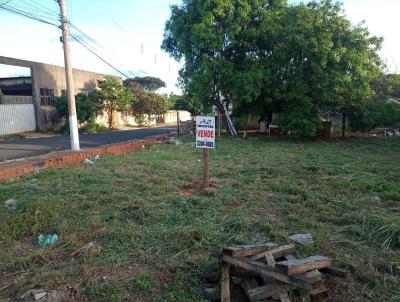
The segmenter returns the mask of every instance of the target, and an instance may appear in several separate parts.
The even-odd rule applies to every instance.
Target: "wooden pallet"
[[[294,244],[279,246],[269,242],[264,244],[236,246],[224,248],[221,257],[222,268],[221,273],[215,273],[208,276],[209,281],[221,279],[221,302],[231,302],[230,291],[230,280],[231,276],[240,276],[245,278],[242,287],[250,302],[277,301],[290,302],[296,289],[307,289],[311,302],[324,302],[328,297],[328,292],[323,283],[323,275],[329,275],[342,278],[347,278],[349,273],[345,270],[340,268],[331,267],[331,259],[327,257],[322,256],[300,257]]]

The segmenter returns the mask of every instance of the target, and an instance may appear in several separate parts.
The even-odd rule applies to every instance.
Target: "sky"
[[[69,18],[72,23],[95,40],[96,52],[119,69],[129,76],[155,76],[161,78],[167,83],[167,88],[160,92],[168,93],[172,92],[179,93],[179,89],[176,85],[181,64],[176,62],[160,49],[163,36],[164,26],[170,14],[170,5],[179,4],[182,0],[120,0],[116,1],[102,0],[67,0]],[[0,56],[5,56],[41,62],[63,66],[63,55],[59,29],[0,10]],[[400,0],[342,0],[345,12],[352,23],[357,24],[364,20],[371,34],[381,36],[385,39],[381,54],[388,67],[386,72],[400,72],[400,41],[398,33],[398,13],[400,9]],[[119,75],[117,72],[102,62],[76,42],[72,42],[72,59],[74,68],[109,74]],[[21,75],[26,74],[27,70],[8,66],[0,65],[0,77]],[[57,3],[53,0],[35,0],[35,2],[57,12]],[[23,3],[29,7],[30,0],[12,0],[8,5]],[[0,4],[5,1],[0,0]]]

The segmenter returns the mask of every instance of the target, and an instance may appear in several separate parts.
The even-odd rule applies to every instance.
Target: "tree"
[[[229,106],[236,98],[234,91],[232,78],[236,72],[235,68],[246,58],[235,55],[247,53],[237,42],[238,38],[245,32],[246,26],[256,19],[254,17],[264,6],[284,1],[270,0],[272,1],[260,0],[253,1],[247,0],[212,0],[206,1],[184,0],[181,6],[171,6],[171,17],[166,23],[162,48],[178,61],[184,60],[184,65],[180,72],[180,84],[185,94],[191,96],[196,102],[203,103],[207,106],[215,105],[223,115],[225,123],[231,135],[236,135],[237,132],[229,115],[228,110]]]
[[[316,134],[320,123],[317,117],[332,111],[338,111],[344,114],[350,113],[374,95],[370,85],[371,80],[380,75],[382,67],[382,62],[378,54],[382,40],[376,37],[371,37],[364,26],[353,26],[345,17],[340,5],[329,1],[311,1],[310,3],[281,7],[277,9],[268,10],[262,15],[259,30],[253,30],[261,33],[254,39],[245,39],[246,43],[260,45],[255,58],[247,63],[236,75],[236,82],[244,78],[248,80],[243,90],[238,91],[240,101],[239,108],[250,108],[260,114],[264,112],[271,112],[280,113],[282,126],[292,132],[297,131],[300,136],[299,130],[289,126],[289,117],[295,110],[299,119],[302,112],[304,124],[308,125],[304,135]],[[311,133],[310,122],[314,125]],[[311,108],[307,111],[301,110],[303,108]]]
[[[397,98],[395,99],[400,99],[400,74],[386,74],[376,79],[372,82],[372,86],[374,90],[378,95],[388,97]]]
[[[185,59],[184,66],[180,73],[180,82],[186,94],[190,94],[197,100],[204,100],[209,104],[213,104],[224,111],[228,127],[230,120],[225,108],[232,102],[235,114],[258,114],[270,121],[273,113],[280,113],[283,128],[300,136],[316,134],[319,126],[319,115],[332,111],[350,112],[373,95],[369,82],[380,74],[382,65],[378,53],[382,40],[376,37],[371,37],[365,27],[352,25],[345,17],[340,5],[329,0],[313,1],[307,4],[289,5],[285,0],[212,0],[206,1],[184,0],[182,6],[173,6],[171,16],[166,25],[162,47],[177,60]],[[294,113],[299,123],[289,123]],[[304,132],[298,130],[292,127],[300,127]],[[300,110],[308,107],[310,111]]]
[[[377,127],[400,128],[400,103],[396,102],[392,102],[385,97],[377,97],[373,99],[365,102],[353,110],[350,117],[350,122],[349,127],[354,131],[370,131]]]
[[[202,110],[202,104],[198,102],[197,102],[192,98],[179,95],[171,94],[168,97],[168,101],[170,105],[172,110],[184,110],[189,112],[194,116],[201,114]]]
[[[99,90],[95,92],[95,97],[99,103],[102,109],[107,113],[108,119],[108,127],[112,128],[114,124],[114,115],[116,111],[122,112],[128,110],[131,100],[130,94],[120,82],[115,78],[110,76],[106,76],[105,79],[98,81],[98,86]]]
[[[133,84],[130,89],[131,99],[132,97],[130,110],[135,117],[135,119],[140,125],[144,123],[147,117],[147,122],[150,123],[153,115],[159,115],[165,113],[167,109],[167,103],[166,99],[162,96],[153,92],[144,90],[141,86],[137,84]]]
[[[0,91],[0,104],[1,104],[3,100],[3,96],[4,96],[1,90]]]
[[[148,77],[139,77],[131,78],[124,80],[123,85],[128,88],[133,86],[133,84],[137,84],[141,86],[144,90],[153,92],[156,91],[161,88],[166,87],[166,86],[165,82],[160,79],[156,77],[152,77],[146,76]]]

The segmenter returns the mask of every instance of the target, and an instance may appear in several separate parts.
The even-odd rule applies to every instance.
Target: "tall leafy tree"
[[[132,85],[137,84],[141,86],[144,90],[151,91],[156,91],[161,88],[166,87],[166,83],[162,80],[160,78],[147,76],[145,77],[141,77],[129,78],[123,81],[125,87],[132,87]]]
[[[400,74],[387,74],[385,75],[380,76],[382,77],[377,78],[372,82],[372,86],[375,91],[379,95],[387,97],[391,97],[396,99],[400,99]]]
[[[159,115],[165,113],[167,110],[167,100],[162,96],[154,92],[144,90],[141,86],[137,84],[133,84],[129,90],[131,97],[131,102],[130,109],[131,113],[135,116],[136,121],[140,124],[144,123],[146,120],[150,123],[154,115]]]
[[[181,6],[173,6],[170,20],[166,24],[164,41],[162,47],[178,60],[185,59],[184,68],[180,71],[181,83],[186,93],[193,95],[195,99],[212,103],[226,113],[226,105],[232,103],[236,113],[244,114],[251,113],[271,118],[274,112],[282,113],[281,123],[285,130],[302,136],[316,134],[319,122],[319,116],[329,111],[350,112],[372,94],[370,83],[381,71],[381,61],[378,54],[382,39],[370,36],[366,28],[362,26],[353,26],[345,17],[340,5],[329,0],[312,1],[307,4],[289,5],[286,1],[274,0],[213,0],[203,1],[185,0]],[[229,115],[225,114],[229,126]],[[232,134],[236,133],[230,128]]]
[[[353,26],[345,17],[340,4],[328,1],[312,1],[307,4],[291,5],[264,12],[257,36],[253,39],[245,39],[250,44],[259,45],[255,59],[251,60],[236,75],[237,84],[242,78],[249,79],[250,85],[244,85],[251,88],[239,90],[242,94],[237,109],[249,108],[259,114],[278,112],[281,116],[281,123],[284,129],[300,136],[316,134],[319,124],[319,116],[334,110],[349,114],[374,95],[370,85],[371,81],[381,73],[382,63],[378,54],[382,40],[371,36],[363,25]]]
[[[197,102],[191,98],[187,96],[184,96],[172,94],[168,97],[168,101],[169,101],[171,105],[171,109],[176,110],[184,110],[190,112],[193,116],[201,114],[202,110],[202,106],[201,103]]]
[[[223,114],[227,127],[233,136],[237,133],[228,113],[229,106],[236,98],[233,87],[234,83],[231,79],[235,76],[236,69],[246,58],[246,45],[241,45],[237,43],[252,22],[257,22],[257,14],[266,7],[278,5],[285,1],[273,0],[210,0],[204,1],[184,0],[181,6],[172,6],[171,16],[166,24],[162,48],[177,60],[184,60],[184,66],[180,72],[180,83],[185,93],[197,101],[216,106]]]
[[[102,109],[107,113],[108,120],[108,124],[109,128],[112,128],[114,124],[114,117],[116,111],[122,112],[128,110],[131,100],[129,92],[125,88],[120,81],[113,77],[108,76],[104,79],[98,81],[98,87],[99,89],[94,96],[100,104]]]

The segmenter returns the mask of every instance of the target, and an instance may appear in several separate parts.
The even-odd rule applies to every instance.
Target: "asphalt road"
[[[53,136],[55,137],[21,139],[17,140],[3,141],[0,142],[0,162],[3,162],[7,160],[18,159],[46,154],[52,152],[66,150],[70,149],[70,140],[69,136]],[[80,134],[80,140],[81,148],[90,148],[108,144],[122,142],[130,140],[146,138],[147,137],[161,134],[165,134],[172,131],[176,131],[176,127],[170,126],[168,127],[152,128],[107,132],[88,134]]]

